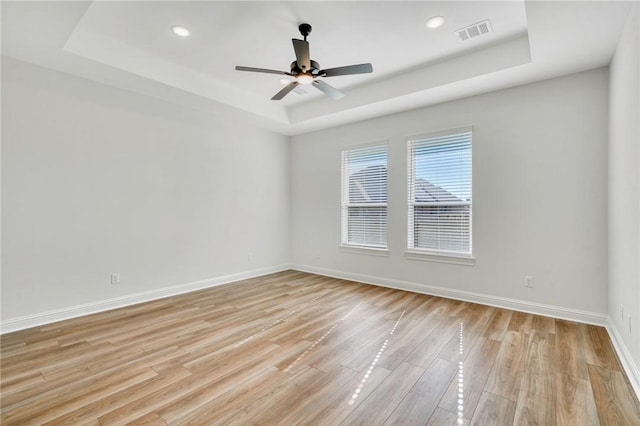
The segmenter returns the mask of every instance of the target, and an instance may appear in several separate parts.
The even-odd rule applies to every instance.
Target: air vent
[[[489,19],[484,21],[480,22],[464,28],[455,31],[461,41],[465,41],[488,33],[492,31],[492,29]]]

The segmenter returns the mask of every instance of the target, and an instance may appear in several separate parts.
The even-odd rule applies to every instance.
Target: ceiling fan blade
[[[300,84],[296,81],[292,81],[275,95],[270,99],[272,100],[280,100],[299,85]]]
[[[306,40],[292,39],[293,44],[296,56],[296,60],[298,67],[304,71],[308,72],[311,68],[311,64],[309,48],[309,44]]]
[[[330,85],[320,80],[315,80],[312,84],[318,89],[334,100],[337,100],[345,96],[345,95]]]
[[[249,67],[241,66],[236,66],[235,69],[239,71],[245,71],[254,72],[265,73],[290,75],[292,74],[288,72],[275,70],[258,68]]]
[[[351,75],[355,74],[372,73],[372,66],[369,62],[364,64],[361,64],[339,67],[322,70],[318,72],[318,75],[325,77],[339,76],[344,75]]]

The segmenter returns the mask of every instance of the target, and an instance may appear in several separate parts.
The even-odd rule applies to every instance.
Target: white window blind
[[[387,244],[387,145],[382,145],[372,146],[342,151],[342,244],[379,248],[386,248]]]
[[[472,132],[470,128],[466,128],[411,138],[408,143],[408,249],[439,254],[471,255],[472,251]]]

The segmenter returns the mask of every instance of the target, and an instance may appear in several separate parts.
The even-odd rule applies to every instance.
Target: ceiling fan
[[[320,69],[320,65],[315,61],[311,60],[309,50],[309,44],[306,37],[310,34],[312,28],[310,24],[304,23],[299,25],[299,31],[305,40],[292,39],[296,60],[291,63],[289,72],[268,69],[247,67],[243,66],[236,66],[235,69],[239,71],[244,71],[277,74],[281,74],[296,77],[293,81],[288,84],[271,98],[273,100],[280,100],[299,85],[312,85],[334,100],[342,98],[345,95],[330,85],[319,79],[328,77],[368,73],[372,73],[372,65],[369,63],[345,66],[326,69]]]

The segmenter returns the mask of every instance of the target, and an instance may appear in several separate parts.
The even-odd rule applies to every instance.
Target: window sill
[[[451,254],[440,252],[434,252],[407,250],[405,253],[405,257],[410,260],[428,261],[462,265],[471,266],[475,266],[475,257],[468,255],[463,255]]]
[[[377,256],[388,257],[389,253],[388,249],[384,248],[372,247],[365,246],[345,245],[344,244],[340,246],[340,250],[344,252],[350,253],[370,255]]]

